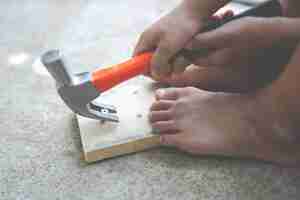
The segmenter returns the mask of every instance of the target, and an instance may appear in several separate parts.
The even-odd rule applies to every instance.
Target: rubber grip
[[[153,54],[154,53],[148,52],[143,54],[142,54],[135,57],[129,60],[114,66],[107,68],[103,69],[99,69],[93,72],[92,75],[91,81],[93,85],[98,91],[103,92],[119,84],[136,76],[147,72],[150,68],[150,64]]]

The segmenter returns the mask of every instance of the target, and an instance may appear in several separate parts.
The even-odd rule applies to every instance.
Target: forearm
[[[211,16],[213,14],[219,9],[231,1],[232,0],[183,0],[181,5],[183,9],[186,9],[191,15],[191,17],[198,17],[207,18]]]

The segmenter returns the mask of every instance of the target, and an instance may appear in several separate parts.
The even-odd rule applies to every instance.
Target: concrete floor
[[[268,164],[254,161],[219,158],[193,157],[173,150],[159,149],[87,165],[81,159],[81,148],[78,129],[73,115],[57,96],[52,80],[43,69],[38,58],[46,50],[52,48],[62,48],[69,59],[74,71],[80,71],[102,65],[112,64],[129,56],[140,32],[155,19],[174,6],[178,1],[166,1],[112,0],[108,1],[90,0],[12,0],[8,1],[0,1],[0,145],[0,199],[7,200],[76,199],[140,199],[190,199],[209,199],[214,200],[233,199],[254,200],[262,199],[267,200],[300,199],[300,175],[297,170],[285,169]]]

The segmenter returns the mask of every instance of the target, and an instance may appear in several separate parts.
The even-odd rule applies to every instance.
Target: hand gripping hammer
[[[115,122],[119,121],[116,108],[114,106],[102,104],[94,101],[100,94],[108,90],[122,82],[144,73],[148,71],[153,53],[152,52],[148,52],[135,57],[125,62],[109,68],[102,69],[98,69],[94,71],[77,74],[73,74],[69,71],[65,61],[59,50],[51,50],[43,55],[41,60],[56,81],[57,91],[68,107],[74,112],[85,117],[99,120],[103,120]],[[272,0],[264,3],[241,14],[231,17],[226,18],[220,21],[213,20],[208,22],[203,31],[209,31],[219,27],[226,23],[239,18],[247,16],[253,16],[266,17],[281,16],[282,12],[281,7],[277,0]],[[177,55],[181,55],[190,58],[207,54],[207,50],[203,49],[193,50],[182,49]]]

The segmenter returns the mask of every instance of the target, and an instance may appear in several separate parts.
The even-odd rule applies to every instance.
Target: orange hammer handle
[[[93,72],[92,75],[91,81],[93,85],[98,91],[103,92],[119,84],[136,76],[147,72],[150,68],[150,63],[153,55],[154,54],[149,52],[137,56],[127,61],[109,68],[104,69],[100,69]]]

